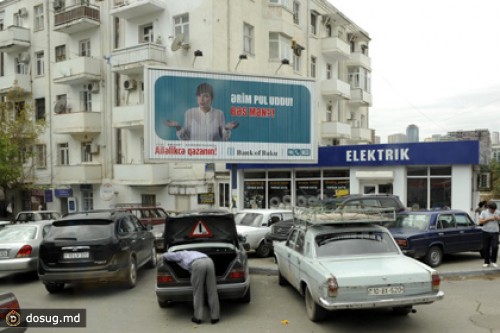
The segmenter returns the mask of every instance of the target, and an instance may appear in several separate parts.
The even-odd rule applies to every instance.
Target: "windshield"
[[[263,220],[263,214],[255,213],[237,213],[235,216],[236,225],[250,226],[255,227],[261,227]]]
[[[392,228],[396,228],[413,229],[423,231],[428,229],[430,219],[430,215],[426,214],[405,214],[403,215],[397,215],[396,220],[386,225],[386,227]]]
[[[60,214],[56,212],[40,212],[40,214],[42,218],[42,220],[55,220],[59,218],[60,218]]]
[[[316,237],[317,255],[319,257],[357,255],[366,255],[386,253],[397,253],[398,249],[396,244],[388,233],[377,231],[362,231],[360,232],[355,232],[335,233],[319,235]]]

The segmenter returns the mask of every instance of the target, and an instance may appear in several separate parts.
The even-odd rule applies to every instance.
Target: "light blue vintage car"
[[[279,285],[290,284],[305,296],[306,311],[310,320],[318,321],[326,317],[328,310],[349,309],[392,308],[396,313],[407,314],[413,311],[413,305],[426,304],[443,299],[444,293],[440,289],[440,277],[434,269],[403,254],[387,229],[376,224],[386,218],[356,213],[343,214],[323,212],[299,216],[297,220],[305,223],[294,226],[287,241],[275,244],[274,250],[279,272]]]

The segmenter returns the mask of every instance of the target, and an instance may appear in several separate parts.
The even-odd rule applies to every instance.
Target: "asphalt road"
[[[48,294],[40,281],[30,276],[17,276],[0,279],[0,288],[12,291],[17,295],[23,308],[85,308],[87,312],[87,328],[30,328],[27,332],[54,332],[58,333],[99,332],[125,333],[130,332],[219,332],[223,333],[246,332],[355,332],[402,332],[408,333],[427,332],[465,332],[469,333],[500,332],[500,275],[489,275],[477,278],[455,276],[444,279],[442,287],[446,294],[444,300],[428,305],[415,306],[417,313],[406,316],[397,316],[387,309],[348,311],[340,311],[333,313],[326,321],[319,323],[310,322],[306,316],[303,298],[291,287],[279,287],[276,275],[251,274],[252,300],[250,304],[241,304],[234,302],[221,302],[221,321],[215,325],[208,323],[206,314],[204,323],[200,325],[191,324],[192,308],[190,303],[176,304],[164,310],[158,307],[154,290],[155,282],[155,270],[140,270],[137,288],[126,290],[108,285],[89,286],[76,288],[69,288],[62,293],[54,295]]]

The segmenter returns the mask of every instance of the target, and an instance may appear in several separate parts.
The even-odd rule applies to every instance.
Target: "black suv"
[[[52,227],[40,246],[38,273],[40,279],[50,294],[63,290],[66,283],[101,282],[118,281],[123,283],[126,288],[134,288],[137,281],[137,269],[145,265],[150,268],[156,267],[157,258],[153,234],[139,220],[135,215],[122,211],[90,211],[92,212],[70,214],[54,222]]]

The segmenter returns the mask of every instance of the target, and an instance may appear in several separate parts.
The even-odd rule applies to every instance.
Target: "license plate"
[[[403,294],[404,292],[404,287],[402,286],[394,286],[390,287],[386,287],[368,288],[368,295],[374,296],[389,295]]]
[[[6,250],[0,250],[0,257],[7,257],[8,255],[8,251]]]
[[[68,253],[64,253],[63,256],[64,259],[76,259],[89,258],[89,252],[70,252]]]

